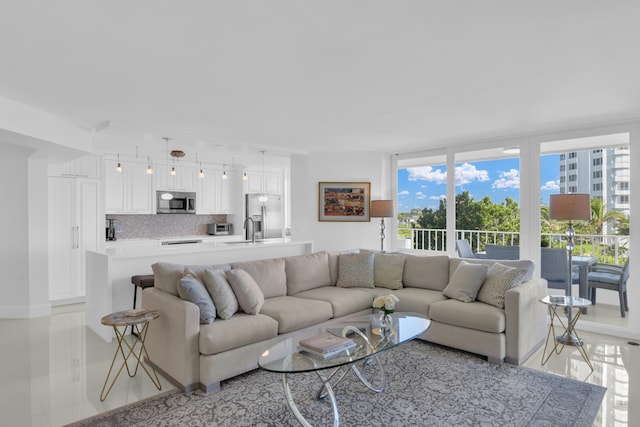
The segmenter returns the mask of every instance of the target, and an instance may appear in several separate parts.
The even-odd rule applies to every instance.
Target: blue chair
[[[624,265],[620,266],[612,264],[604,264],[600,263],[594,264],[588,274],[588,290],[591,301],[595,306],[596,300],[596,288],[618,291],[619,295],[621,317],[625,317],[625,314],[628,310],[627,287],[627,282],[629,278],[629,258]]]
[[[568,252],[566,248],[549,248],[543,247],[541,250],[541,277],[547,280],[547,287],[551,289],[560,289],[564,290],[566,295],[568,273],[569,269]],[[571,276],[572,284],[579,284],[579,272],[578,267],[573,267]]]
[[[479,254],[473,253],[469,240],[466,239],[456,240],[456,248],[459,258],[487,258],[483,254]]]
[[[487,258],[492,259],[513,260],[517,260],[520,258],[519,253],[519,246],[505,245],[487,244],[485,249]]]

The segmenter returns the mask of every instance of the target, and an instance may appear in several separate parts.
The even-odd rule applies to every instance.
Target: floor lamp
[[[393,200],[373,200],[371,203],[370,213],[370,217],[375,218],[381,218],[380,231],[381,247],[381,251],[384,252],[385,227],[384,218],[387,217],[393,217],[394,211]]]
[[[572,254],[574,247],[574,240],[575,233],[572,222],[574,220],[591,220],[591,215],[590,194],[560,194],[550,195],[549,208],[549,219],[562,220],[568,220],[568,226],[566,232],[566,247],[568,251],[568,262],[569,264],[566,288],[566,296],[571,298],[572,294]],[[556,338],[560,341],[570,344],[578,343],[577,337],[571,337],[564,336]],[[568,321],[571,325],[572,309],[569,307],[567,311]]]

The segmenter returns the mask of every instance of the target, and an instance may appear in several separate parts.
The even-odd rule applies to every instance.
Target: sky
[[[520,201],[519,189],[520,185],[519,158],[472,162],[456,164],[456,194],[467,190],[476,202],[487,196],[495,203],[502,203],[508,197],[518,202]],[[438,209],[440,198],[446,198],[446,165],[409,168],[398,170],[398,212],[409,212],[414,208],[422,209],[427,208]],[[541,165],[541,195],[543,203],[548,203],[549,195],[559,193],[559,155],[542,156]]]

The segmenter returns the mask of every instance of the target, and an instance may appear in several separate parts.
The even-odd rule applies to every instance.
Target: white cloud
[[[541,191],[559,191],[560,187],[559,186],[559,182],[558,180],[554,180],[552,181],[548,181],[542,186],[541,187]]]
[[[400,196],[405,196],[410,194],[409,191],[405,190],[401,191],[397,194]]]
[[[455,185],[458,186],[470,183],[474,181],[479,181],[483,182],[489,180],[489,175],[487,170],[478,170],[475,166],[468,163],[463,163],[463,164],[455,168]],[[406,168],[409,173],[408,180],[411,181],[416,181],[421,180],[435,183],[436,184],[446,184],[447,177],[447,173],[441,169],[435,169],[430,166],[423,166],[425,167]]]
[[[458,186],[465,185],[477,180],[483,182],[489,180],[489,176],[487,170],[478,170],[475,166],[468,163],[463,163],[463,164],[455,168],[455,185]]]
[[[415,193],[416,198],[419,199],[426,199],[426,195],[420,191],[419,191]]]
[[[423,166],[425,167],[406,168],[409,174],[408,179],[410,181],[415,181],[422,180],[436,183],[437,184],[446,184],[446,172],[439,169],[434,169],[430,166]]]
[[[519,171],[516,169],[512,169],[507,172],[500,172],[500,178],[492,183],[492,188],[502,189],[511,188],[516,189],[520,187],[520,182]]]
[[[432,200],[444,200],[446,199],[446,195],[442,194],[438,196],[430,196],[429,199]]]

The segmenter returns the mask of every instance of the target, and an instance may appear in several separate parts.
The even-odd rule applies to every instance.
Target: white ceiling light
[[[122,171],[122,169],[121,164],[119,158],[119,153],[117,153],[117,165],[115,171],[121,173]]]

